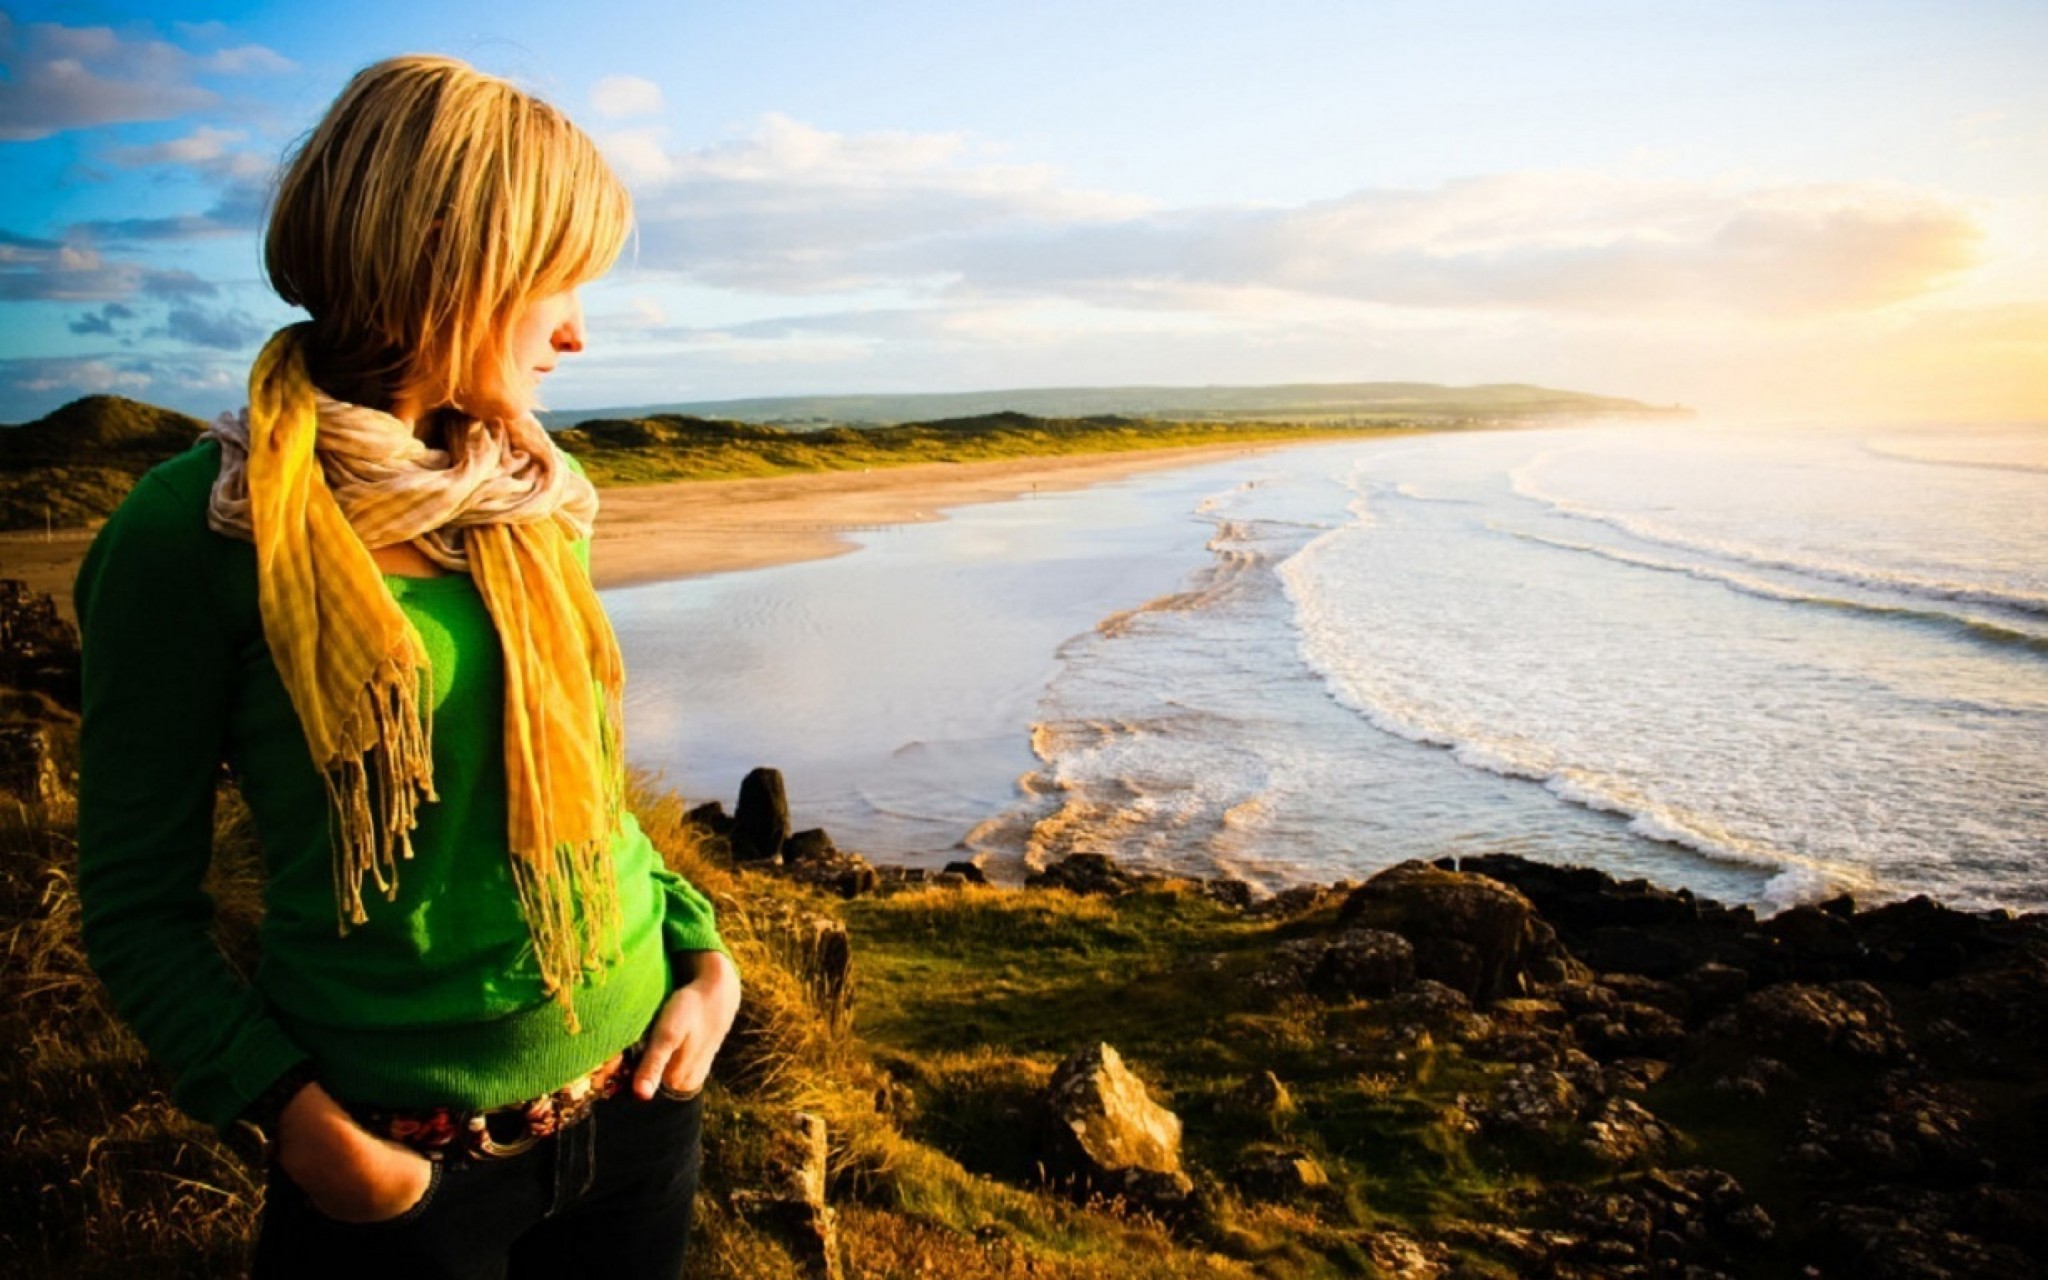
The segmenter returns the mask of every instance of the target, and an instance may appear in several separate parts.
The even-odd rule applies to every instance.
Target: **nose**
[[[568,309],[562,320],[551,336],[551,343],[555,351],[562,353],[577,353],[583,351],[585,336],[584,316],[579,294],[572,291],[569,296]]]

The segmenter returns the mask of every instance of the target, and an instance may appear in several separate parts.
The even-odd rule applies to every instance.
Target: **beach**
[[[835,556],[855,548],[850,535],[871,529],[936,520],[948,508],[1010,499],[1027,493],[1065,491],[1131,476],[1281,447],[1268,444],[1227,443],[1189,447],[969,463],[928,463],[871,471],[806,473],[751,479],[677,482],[603,489],[601,512],[593,543],[592,573],[599,589],[746,570]],[[32,591],[49,593],[67,618],[72,616],[71,585],[93,538],[93,529],[0,532],[0,576],[24,580]]]

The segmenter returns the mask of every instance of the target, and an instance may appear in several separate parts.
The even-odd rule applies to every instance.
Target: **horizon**
[[[0,150],[11,178],[0,211],[0,421],[28,421],[82,394],[112,391],[206,417],[235,405],[263,335],[296,317],[260,281],[263,194],[279,157],[361,65],[407,48],[446,51],[540,93],[590,132],[635,193],[639,228],[618,268],[585,290],[591,342],[543,388],[557,414],[663,403],[1148,386],[1183,387],[1406,381],[1453,386],[1521,384],[1689,407],[1708,417],[1987,422],[2048,421],[2048,84],[2048,8],[2006,0],[1840,6],[1738,3],[1659,10],[1581,0],[1532,13],[1509,3],[1280,3],[1251,23],[1219,3],[1001,6],[967,13],[927,4],[875,4],[854,15],[811,2],[702,13],[627,2],[604,32],[563,25],[537,5],[456,3],[426,11],[370,0],[345,15],[242,3],[0,5]]]

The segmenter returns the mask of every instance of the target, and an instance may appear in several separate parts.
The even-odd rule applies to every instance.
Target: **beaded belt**
[[[370,1133],[410,1147],[431,1161],[476,1160],[516,1157],[543,1139],[587,1119],[598,1102],[615,1096],[626,1087],[643,1049],[637,1043],[580,1077],[541,1097],[481,1111],[442,1107],[408,1110],[349,1107],[350,1114]]]

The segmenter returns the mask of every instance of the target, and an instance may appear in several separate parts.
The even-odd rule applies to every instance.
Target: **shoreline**
[[[874,470],[810,472],[733,480],[689,480],[602,488],[599,520],[592,544],[592,579],[599,590],[745,571],[837,556],[858,549],[853,535],[878,528],[939,520],[951,508],[1011,500],[1033,492],[1059,492],[1242,455],[1328,442],[1316,440],[1231,442],[1167,448],[965,462],[920,463]],[[74,621],[70,588],[98,527],[88,527],[0,533],[0,577],[24,579],[31,591],[51,595],[64,618]]]
[[[599,590],[758,569],[837,556],[859,549],[852,535],[881,528],[939,520],[957,507],[1013,500],[1031,493],[1070,491],[1133,476],[1310,443],[1254,441],[1127,451],[967,462],[918,463],[876,470],[811,472],[750,479],[668,482],[603,489],[602,512],[592,547],[592,578]]]

